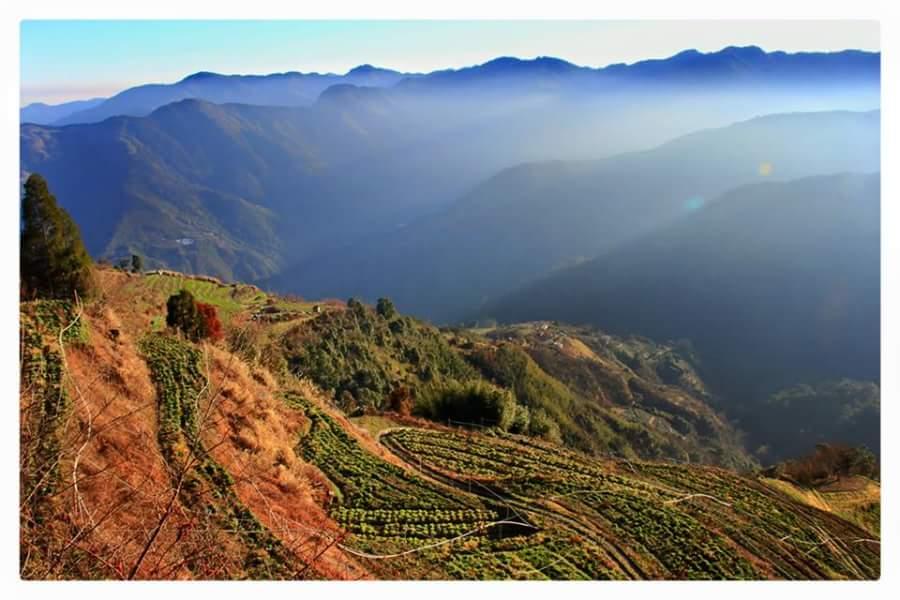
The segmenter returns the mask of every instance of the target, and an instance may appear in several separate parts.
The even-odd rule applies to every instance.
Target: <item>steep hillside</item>
[[[165,274],[135,275],[104,268],[97,272],[101,293],[87,304],[37,301],[22,303],[22,534],[21,572],[24,579],[371,578],[577,579],[666,578],[878,578],[879,537],[842,519],[773,490],[763,481],[717,468],[629,460],[598,459],[494,428],[477,433],[389,415],[372,434],[352,423],[333,404],[333,396],[308,381],[280,371],[265,351],[277,349],[283,330],[360,311],[355,305],[301,304],[249,288]],[[185,284],[227,313],[228,342],[195,344],[159,327],[158,298]],[[635,364],[633,378],[653,367],[683,364],[674,358]],[[675,384],[680,391],[697,388],[687,370]],[[653,346],[608,340],[612,347],[645,350]],[[438,332],[413,336],[437,345]],[[567,341],[583,357],[587,347]]]
[[[22,476],[23,482],[21,574],[24,578],[151,579],[236,578],[359,577],[367,572],[329,544],[329,531],[340,531],[316,501],[321,477],[293,455],[293,447],[305,417],[280,401],[281,387],[263,372],[255,372],[229,354],[208,346],[198,347],[170,337],[151,333],[149,318],[140,325],[117,317],[122,306],[111,295],[80,309],[65,303],[36,302],[23,304]],[[104,278],[110,287],[120,283],[112,276]]]
[[[725,465],[743,470],[751,464],[742,449],[740,436],[727,421],[712,408],[712,400],[691,361],[690,350],[656,343],[646,338],[617,338],[588,327],[576,328],[543,322],[497,328],[487,333],[488,338],[501,342],[498,349],[480,350],[477,355],[487,355],[488,373],[493,379],[510,384],[517,394],[555,415],[560,423],[579,423],[580,427],[571,427],[579,435],[571,445],[591,450],[611,434],[614,441],[607,441],[614,451],[628,448],[616,448],[617,438],[625,438],[638,455],[644,458],[674,458],[682,461]],[[588,406],[604,425],[597,430],[583,424],[592,422],[585,413]],[[565,390],[562,394],[552,394],[554,388]],[[527,353],[531,361],[520,358]],[[522,348],[520,353],[510,348]]]
[[[833,388],[816,399],[813,390],[786,392],[767,400],[782,388],[846,378],[878,382],[880,365],[880,179],[878,175],[839,175],[749,186],[734,191],[665,230],[643,238],[582,265],[562,271],[490,306],[486,312],[503,320],[552,319],[593,324],[611,332],[639,333],[658,339],[690,338],[701,362],[704,378],[723,396],[728,414],[738,418],[755,445],[770,445],[775,457],[811,447],[823,434],[866,445],[877,451],[880,443],[876,399],[874,413],[860,401],[860,419]],[[791,419],[821,401],[823,417],[802,419],[802,425]],[[849,410],[843,422],[836,416]],[[844,400],[857,397],[852,390]]]
[[[393,123],[377,116],[384,108],[377,94],[354,104],[357,120],[348,120],[340,104],[324,101],[315,110],[234,105],[220,106],[189,99],[160,109],[145,118],[115,118],[98,124],[53,128],[25,125],[22,130],[22,170],[43,172],[65,206],[80,225],[89,250],[94,256],[116,258],[136,251],[148,258],[150,266],[163,266],[245,280],[263,277],[276,271],[282,265],[287,251],[298,253],[333,233],[335,228],[316,229],[357,200],[349,197],[330,202],[326,170],[398,141],[385,135]],[[349,220],[342,224],[351,232],[359,228]]]
[[[705,205],[715,203],[721,194],[738,185],[849,171],[870,172],[880,169],[880,113],[827,113],[772,115],[684,136],[649,151],[615,156],[599,161],[534,163],[508,169],[485,181],[444,210],[340,252],[315,257],[273,279],[272,286],[311,296],[328,295],[347,296],[354,295],[373,300],[379,294],[391,295],[401,309],[437,321],[458,320],[483,304],[556,270],[596,256],[679,219]]]

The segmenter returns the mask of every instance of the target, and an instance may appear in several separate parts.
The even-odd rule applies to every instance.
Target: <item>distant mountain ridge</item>
[[[619,63],[597,68],[577,65],[558,58],[543,56],[532,59],[499,57],[478,65],[456,69],[443,69],[424,74],[406,73],[365,64],[357,66],[343,75],[291,72],[262,75],[227,75],[203,71],[192,74],[173,84],[147,84],[127,89],[101,102],[43,116],[27,107],[20,112],[21,121],[57,125],[97,122],[112,116],[145,116],[161,105],[188,98],[195,98],[217,103],[235,103],[280,106],[310,105],[330,85],[345,84],[370,87],[396,88],[405,93],[435,92],[478,85],[484,93],[490,87],[526,84],[536,90],[580,92],[607,90],[611,87],[659,85],[746,85],[758,82],[780,81],[786,85],[814,84],[819,85],[878,84],[880,73],[880,53],[856,50],[799,53],[767,52],[756,46],[740,47],[729,46],[718,51],[705,53],[690,49],[666,58],[644,60],[629,64]]]
[[[55,125],[98,122],[113,116],[144,116],[163,105],[186,99],[200,99],[219,104],[230,103],[250,104],[266,106],[310,106],[324,89],[337,84],[351,84],[370,87],[388,87],[403,78],[416,76],[362,64],[343,75],[331,74],[289,72],[264,75],[226,75],[203,71],[192,74],[173,84],[147,84],[127,89],[99,103],[68,114],[50,122]]]
[[[597,68],[579,66],[559,58],[543,57],[527,60],[510,57],[500,57],[477,66],[436,71],[415,79],[404,79],[397,84],[398,88],[410,90],[442,89],[449,85],[480,85],[523,81],[553,88],[578,87],[591,90],[608,90],[612,86],[634,85],[640,86],[678,83],[688,85],[742,85],[764,81],[769,84],[776,80],[788,85],[819,84],[878,83],[880,76],[880,53],[855,50],[790,53],[781,51],[767,52],[756,46],[738,47],[730,46],[717,51],[704,53],[691,48],[666,58],[643,60],[628,64],[619,63]]]
[[[107,98],[95,98],[87,100],[79,100],[52,105],[40,102],[31,103],[20,109],[20,124],[29,123],[47,125],[65,118],[77,112],[95,107],[104,102]]]
[[[654,80],[653,90],[596,75],[601,72],[545,57],[529,61],[504,58],[471,68],[410,78],[364,64],[329,84],[331,75],[314,75],[320,90],[308,106],[265,106],[252,103],[272,89],[308,91],[309,77],[286,74],[252,77],[197,73],[178,83],[178,95],[202,95],[196,90],[217,91],[215,99],[183,98],[171,103],[172,86],[145,86],[124,92],[94,109],[159,92],[162,104],[143,117],[123,116],[65,126],[21,125],[21,173],[41,172],[83,230],[92,254],[112,259],[138,252],[153,266],[273,284],[281,289],[326,296],[394,294],[403,309],[440,320],[449,319],[550,269],[601,253],[637,225],[647,228],[695,196],[703,198],[758,177],[761,163],[771,163],[770,179],[852,169],[877,153],[877,134],[852,153],[843,150],[857,141],[856,128],[814,127],[788,135],[777,122],[755,138],[698,152],[669,146],[668,155],[697,179],[679,178],[679,198],[658,214],[628,214],[624,185],[665,188],[675,172],[658,171],[615,176],[616,167],[635,162],[631,157],[610,163],[611,179],[592,178],[588,165],[622,153],[652,148],[695,131],[745,120],[756,115],[879,107],[877,70],[862,66],[855,77],[784,87],[783,65],[813,60],[835,66],[832,71],[817,67],[818,78],[854,61],[878,65],[880,56],[870,53],[790,55],[775,59],[757,50],[753,61],[732,50],[686,57],[707,64],[752,64],[757,77],[729,87],[717,74],[706,87]],[[362,247],[377,244],[372,256],[387,257],[439,213],[453,218],[453,205],[460,219],[430,234],[420,249],[422,256],[464,234],[470,241],[445,254],[449,263],[420,276],[410,271],[399,289],[392,283],[413,255],[406,251],[384,269],[352,268]],[[601,198],[613,198],[612,213],[621,212],[621,227],[596,221]],[[755,149],[739,167],[707,168],[704,156],[723,163],[739,158],[743,143]],[[450,283],[463,263],[478,266],[465,274],[482,279],[465,288]],[[524,239],[541,249],[516,263],[510,258]],[[346,82],[386,77],[403,85],[375,87]],[[565,75],[587,72],[607,88],[593,88]],[[832,158],[815,172],[794,168],[810,161],[806,156]],[[493,197],[465,216],[466,198]],[[533,219],[537,205],[551,209],[542,219]],[[877,132],[877,117],[862,128]],[[449,283],[424,287],[437,276]],[[557,223],[556,233],[546,234],[548,223]],[[795,156],[783,148],[806,148]],[[762,69],[769,61],[783,67]],[[483,84],[470,85],[474,74]]]

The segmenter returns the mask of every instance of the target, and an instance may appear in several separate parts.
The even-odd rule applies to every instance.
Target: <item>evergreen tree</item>
[[[171,296],[167,302],[167,311],[166,322],[168,326],[175,329],[179,329],[184,333],[186,337],[195,341],[202,338],[203,320],[193,296],[189,291],[182,289],[179,293]]]
[[[215,306],[197,301],[189,291],[182,289],[179,293],[171,296],[167,302],[167,310],[166,323],[171,328],[181,330],[188,339],[196,342],[202,339],[209,339],[213,341],[218,341],[222,339],[224,334],[222,325]]]
[[[131,257],[131,268],[134,273],[138,273],[142,272],[143,268],[143,264],[141,256],[134,254]]]
[[[396,310],[394,305],[390,299],[386,298],[378,298],[376,306],[376,312],[382,317],[387,320],[392,320],[396,315]]]
[[[71,298],[76,291],[81,298],[90,295],[92,288],[92,262],[84,246],[77,226],[66,211],[58,205],[55,197],[51,194],[44,178],[37,174],[31,174],[26,182],[22,208],[22,229],[20,243],[20,268],[23,287],[26,295],[56,298]]]

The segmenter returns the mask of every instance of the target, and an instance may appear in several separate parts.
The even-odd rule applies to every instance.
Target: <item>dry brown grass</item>
[[[67,516],[76,530],[85,530],[71,547],[107,562],[102,567],[109,577],[123,577],[140,552],[151,530],[172,493],[171,479],[158,449],[156,435],[156,396],[146,365],[139,355],[131,338],[112,309],[106,307],[90,315],[90,345],[67,348],[68,389],[73,405],[72,419],[74,426],[66,437],[63,481],[72,484],[73,471],[77,485],[70,485],[64,494],[70,506]],[[138,577],[154,577],[153,567],[173,561],[177,551],[165,556],[166,548],[172,545],[187,520],[183,514],[174,516],[170,528],[160,534],[160,542],[149,554]],[[178,578],[190,575],[182,568],[174,568],[168,577]],[[107,334],[110,329],[121,329],[118,339],[112,340]]]
[[[335,546],[327,548],[329,542],[343,534],[341,529],[329,518],[325,509],[328,487],[317,470],[303,462],[294,451],[300,431],[309,424],[302,412],[290,408],[279,396],[279,388],[273,377],[261,368],[250,368],[232,354],[208,344],[203,348],[207,358],[214,404],[209,427],[203,434],[215,460],[231,473],[235,481],[234,490],[241,502],[304,563],[316,559],[311,569],[319,576],[331,579],[354,579],[368,577],[366,569]]]
[[[53,537],[57,561],[29,572],[35,578],[126,578],[137,563],[134,577],[147,579],[230,578],[240,574],[245,551],[236,537],[220,531],[175,498],[173,474],[161,455],[157,439],[157,396],[148,368],[138,351],[135,339],[149,330],[150,318],[126,295],[118,297],[131,278],[122,272],[106,271],[100,275],[106,286],[105,298],[90,307],[88,344],[66,348],[67,368],[66,387],[74,406],[63,436],[60,462],[64,489],[52,500],[57,508],[53,521],[42,527],[42,533]],[[327,515],[328,485],[318,470],[299,459],[293,451],[300,431],[308,423],[301,412],[291,409],[280,399],[277,380],[263,368],[250,368],[232,355],[211,345],[203,347],[213,388],[209,394],[212,410],[203,433],[215,459],[233,476],[237,496],[285,545],[297,554],[301,577],[316,576],[331,579],[355,579],[368,577],[367,570],[331,543],[344,533]],[[148,543],[161,521],[163,525],[152,543]],[[169,517],[162,518],[171,502],[173,507]],[[126,304],[124,317],[118,310]],[[308,571],[301,566],[311,562]]]

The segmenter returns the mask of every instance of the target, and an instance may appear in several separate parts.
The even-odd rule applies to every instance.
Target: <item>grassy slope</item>
[[[316,386],[285,374],[274,376],[260,357],[249,359],[208,344],[193,345],[152,330],[168,290],[158,278],[100,272],[104,295],[85,307],[81,328],[73,328],[59,347],[59,329],[73,317],[71,306],[22,305],[25,357],[59,355],[59,370],[23,365],[23,478],[33,482],[33,466],[52,454],[59,458],[43,480],[47,500],[34,509],[33,484],[25,487],[22,575],[27,578],[125,578],[137,563],[136,576],[150,578],[524,578],[877,578],[879,544],[855,541],[877,537],[842,519],[780,494],[758,481],[725,470],[647,462],[595,459],[529,438],[467,434],[432,425],[426,429],[399,428],[388,420],[366,419],[369,435],[350,423]],[[232,327],[245,327],[262,298],[233,295],[230,287],[192,283],[201,298],[219,305]],[[59,398],[59,389],[66,395],[64,428],[50,423],[51,436],[36,437],[42,418],[34,398]],[[259,323],[265,341],[286,325]],[[573,344],[584,357],[590,346]],[[314,315],[300,314],[289,327]]]

